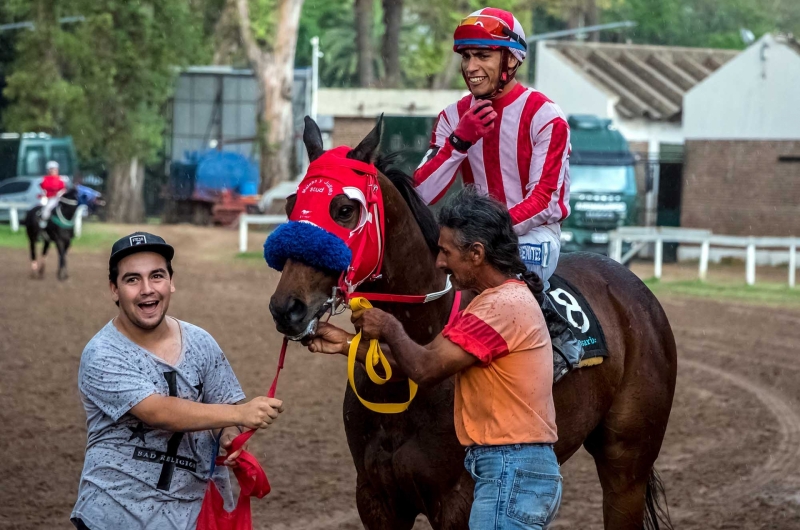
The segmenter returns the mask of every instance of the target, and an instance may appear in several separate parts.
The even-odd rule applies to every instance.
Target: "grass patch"
[[[263,256],[263,252],[238,252],[235,257],[238,260],[248,260],[246,261],[254,260],[263,261],[264,257]]]
[[[83,230],[81,238],[76,238],[72,240],[72,248],[93,251],[109,251],[114,242],[121,237],[117,227],[111,227],[98,223],[83,223]],[[28,241],[24,225],[20,226],[20,230],[16,233],[12,232],[10,225],[0,225],[0,248],[28,249]]]
[[[664,282],[652,278],[644,282],[656,296],[665,295],[675,295],[699,298],[728,299],[758,305],[800,307],[800,288],[790,289],[786,283],[765,282],[757,283],[753,286],[737,283],[719,283],[703,282],[699,280],[670,282]]]

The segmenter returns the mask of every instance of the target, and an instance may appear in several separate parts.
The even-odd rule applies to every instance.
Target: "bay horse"
[[[46,228],[41,229],[39,223],[42,206],[37,206],[28,211],[24,222],[29,243],[32,277],[44,278],[45,261],[49,246],[52,242],[56,246],[59,256],[59,267],[57,273],[57,278],[62,281],[68,278],[66,255],[74,235],[74,223],[79,204],[78,193],[75,188],[70,188],[61,196],[59,203],[53,211],[48,221]],[[41,260],[37,259],[37,252],[36,245],[39,240],[43,241]]]
[[[554,449],[561,464],[570,458],[582,445],[593,456],[603,492],[604,527],[609,530],[672,528],[662,485],[653,467],[663,440],[673,400],[677,363],[676,345],[667,317],[651,291],[625,267],[601,255],[586,253],[562,254],[556,273],[581,290],[601,322],[610,354],[601,365],[575,370],[553,387],[559,437]],[[467,529],[474,484],[463,464],[465,454],[455,435],[453,414],[454,382],[451,378],[435,385],[422,387],[407,411],[397,414],[377,414],[362,406],[349,386],[344,394],[343,413],[346,437],[357,472],[356,497],[358,511],[364,527],[371,530],[409,530],[421,512],[436,530]],[[377,155],[382,123],[375,128],[347,157],[377,165],[385,212],[385,251],[381,279],[361,285],[359,291],[401,294],[423,294],[442,290],[446,275],[435,267],[439,231],[432,213],[416,194],[410,177],[388,167]],[[288,336],[301,335],[324,310],[339,277],[289,258],[269,306],[278,331]],[[419,343],[428,343],[444,328],[455,296],[451,294],[427,304],[375,303],[400,320],[409,336]],[[355,384],[360,395],[369,401],[402,402],[409,398],[406,380],[375,387],[358,364]],[[329,215],[341,225],[354,228],[361,203],[340,194],[332,199]],[[304,141],[311,161],[323,154],[321,134],[314,121],[307,117]],[[294,207],[294,195],[287,198],[287,215]]]

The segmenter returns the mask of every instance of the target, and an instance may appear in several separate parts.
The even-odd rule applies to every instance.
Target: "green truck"
[[[573,115],[568,118],[571,136],[570,175],[570,201],[571,213],[562,226],[562,252],[584,250],[607,253],[608,247],[608,232],[622,226],[636,224],[638,219],[637,200],[637,187],[634,168],[636,160],[625,139],[609,120],[589,115]]]
[[[570,200],[571,214],[562,226],[562,251],[586,250],[607,253],[608,243],[608,232],[620,226],[636,224],[638,216],[637,205],[637,187],[634,170],[635,158],[622,134],[612,125],[610,120],[588,115],[574,115],[567,118],[571,131],[571,152],[570,161],[571,195]],[[390,116],[385,118],[385,127],[381,146],[382,152],[401,152],[400,167],[411,175],[428,149],[434,119],[427,117],[406,117]],[[459,178],[448,193],[461,187]]]
[[[16,177],[42,177],[46,172],[46,163],[51,160],[58,162],[60,174],[74,180],[77,169],[77,157],[73,142],[71,137],[55,138],[43,133],[1,133],[0,138],[0,181]]]

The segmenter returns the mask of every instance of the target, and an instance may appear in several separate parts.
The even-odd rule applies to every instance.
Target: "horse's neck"
[[[436,257],[426,243],[422,232],[410,211],[398,194],[398,201],[386,201],[385,207],[386,223],[385,238],[386,244],[381,279],[370,286],[372,291],[396,294],[428,294],[440,291],[445,287],[446,274],[436,268],[435,261]],[[454,292],[450,292],[438,300],[423,304],[385,304],[381,305],[402,323],[407,333],[416,341],[422,343],[430,342],[441,330],[446,322],[452,305]]]
[[[60,210],[62,216],[66,219],[70,221],[74,219],[76,212],[78,207],[76,205],[66,204],[62,202],[58,202],[56,209]]]

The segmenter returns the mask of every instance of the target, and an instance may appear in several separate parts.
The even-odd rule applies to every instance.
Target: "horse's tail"
[[[644,530],[675,530],[670,519],[665,490],[662,481],[654,467],[650,473],[646,489],[645,501]]]

